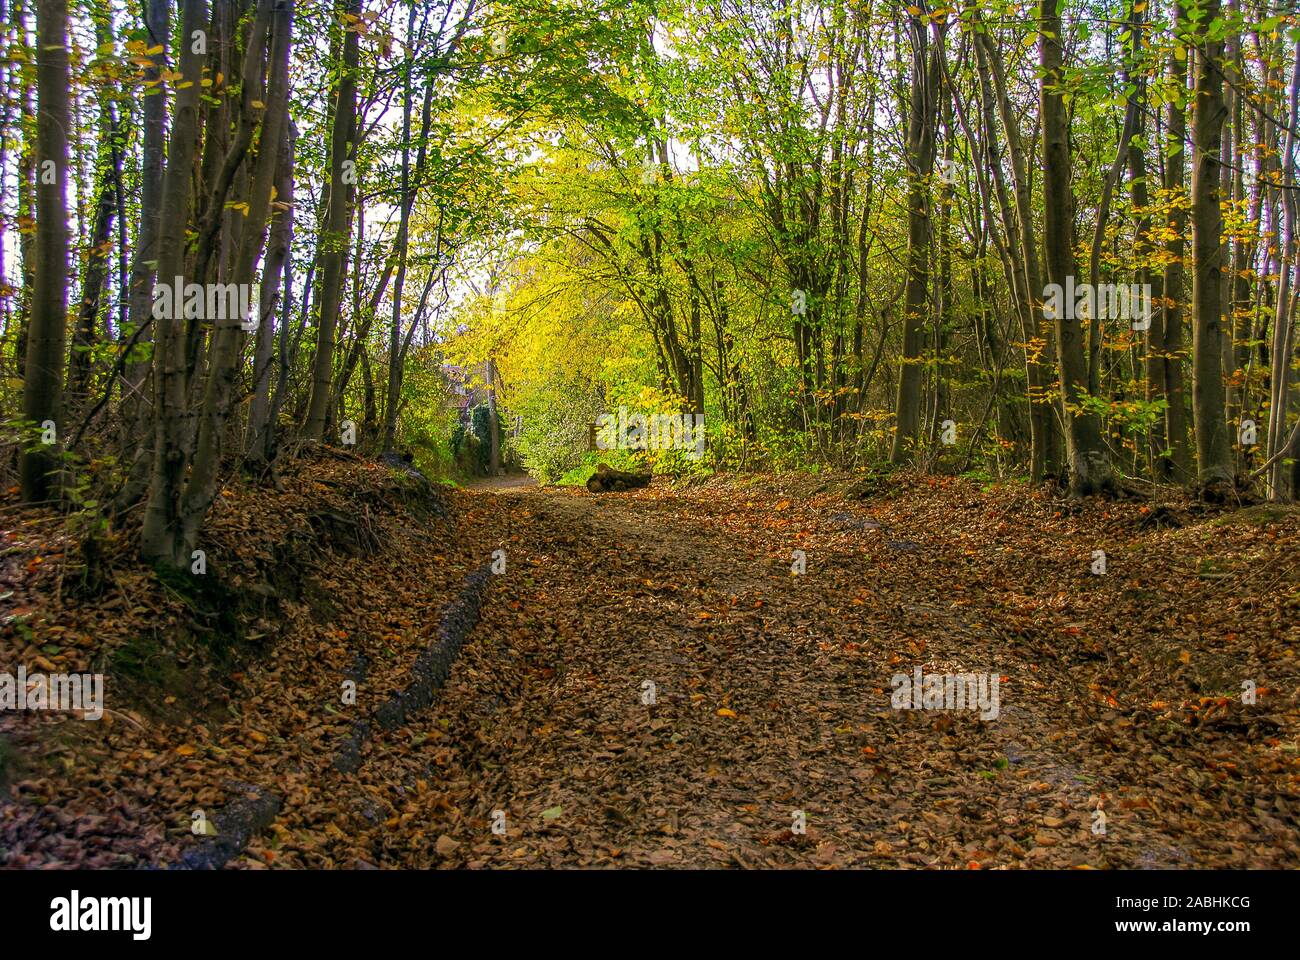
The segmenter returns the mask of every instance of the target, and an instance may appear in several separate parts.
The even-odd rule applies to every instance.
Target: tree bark
[[[412,103],[412,71],[415,53],[409,47],[403,74],[401,198],[399,228],[396,242],[398,261],[394,285],[389,343],[389,357],[383,441],[383,451],[390,452],[395,447],[396,415],[401,379],[401,309],[406,275],[409,240],[409,221],[411,209],[410,170],[410,142]],[[413,35],[415,30],[416,6],[412,3],[408,15],[407,35]],[[427,137],[427,122],[423,135]]]
[[[1172,87],[1182,95],[1170,100],[1167,107],[1167,145],[1164,163],[1164,186],[1171,196],[1168,237],[1165,246],[1166,258],[1164,271],[1160,355],[1163,366],[1162,380],[1166,393],[1165,429],[1169,455],[1156,469],[1159,478],[1186,484],[1191,476],[1191,461],[1188,437],[1186,394],[1183,366],[1183,299],[1184,295],[1187,209],[1185,203],[1186,115],[1182,97],[1187,94],[1187,61],[1172,52],[1167,65]],[[1175,23],[1181,24],[1185,20],[1181,0],[1173,0]]]
[[[115,108],[108,90],[101,90],[99,97],[99,124],[96,165],[96,172],[99,182],[94,211],[90,241],[82,278],[80,303],[69,363],[67,393],[74,405],[87,399],[93,370],[92,349],[99,341],[99,318],[106,290],[113,223],[117,212],[116,188],[121,172],[116,167],[119,155],[115,145],[119,133]],[[96,11],[96,39],[100,45],[113,43],[112,9]]]
[[[1288,497],[1285,478],[1288,472],[1282,458],[1287,447],[1294,448],[1287,425],[1292,396],[1291,369],[1293,355],[1297,292],[1294,275],[1297,263],[1296,238],[1297,203],[1294,170],[1296,143],[1295,126],[1300,120],[1300,42],[1295,46],[1287,131],[1281,156],[1281,183],[1282,233],[1280,275],[1273,332],[1270,379],[1270,408],[1265,458],[1273,462],[1266,475],[1268,496],[1276,502]]]
[[[344,32],[342,66],[331,131],[329,196],[321,244],[321,279],[318,291],[317,343],[312,366],[312,389],[304,432],[308,439],[320,440],[324,438],[332,392],[332,379],[336,332],[342,301],[342,291],[348,234],[349,179],[354,179],[355,170],[357,73],[359,60],[359,40],[355,20],[349,23],[347,16],[358,17],[362,0],[339,0],[338,8]]]
[[[990,67],[995,86],[998,112],[1006,137],[1011,166],[1020,254],[1019,265],[1027,299],[1021,328],[1025,338],[1031,443],[1030,478],[1037,483],[1059,464],[1058,432],[1054,412],[1055,408],[1048,398],[1054,376],[1053,366],[1055,353],[1051,332],[1047,330],[1043,309],[1043,289],[1038,242],[1035,234],[1031,187],[1019,120],[1006,89],[1005,68],[1001,53],[985,31],[976,32],[977,53],[984,52],[983,63]],[[1042,340],[1042,349],[1036,349],[1032,342]],[[987,80],[985,71],[981,68],[981,77]]]
[[[1072,243],[1070,168],[1067,124],[1062,87],[1063,73],[1062,23],[1059,12],[1060,0],[1041,0],[1040,64],[1042,69],[1040,108],[1043,131],[1044,249],[1049,282],[1064,289],[1076,274]],[[1061,304],[1054,318],[1057,342],[1061,392],[1066,423],[1066,445],[1071,493],[1080,497],[1113,487],[1113,476],[1102,440],[1098,416],[1082,407],[1087,395],[1087,365],[1083,348],[1081,324],[1072,304]]]
[[[1196,434],[1198,481],[1203,490],[1231,483],[1233,479],[1226,413],[1222,363],[1223,346],[1222,289],[1223,264],[1220,154],[1224,121],[1227,115],[1223,91],[1223,40],[1214,38],[1209,28],[1220,15],[1220,0],[1205,0],[1197,27],[1198,63],[1193,134],[1194,147],[1192,196],[1193,270],[1192,297],[1195,321],[1193,332],[1193,408]]]
[[[274,451],[271,394],[272,367],[275,356],[275,318],[279,316],[282,331],[286,329],[291,305],[279,295],[284,282],[292,241],[295,210],[294,203],[293,137],[289,122],[284,122],[277,162],[275,206],[279,209],[271,227],[261,281],[259,299],[260,314],[255,344],[253,394],[245,443],[247,463],[250,469],[261,469],[272,460]]]
[[[68,214],[65,203],[68,182],[69,76],[67,0],[40,0],[37,4],[37,95],[36,194],[37,216],[35,243],[36,262],[27,345],[23,401],[24,418],[39,426],[52,420],[56,429],[55,442],[25,447],[20,462],[21,492],[27,502],[41,502],[54,497],[59,456],[58,431],[62,430],[62,399],[68,290],[69,244]]]
[[[902,463],[912,455],[920,424],[920,390],[922,374],[922,353],[929,287],[929,250],[931,241],[930,184],[935,158],[935,129],[939,80],[938,57],[942,55],[941,41],[929,50],[928,33],[921,14],[910,12],[908,22],[912,54],[912,75],[907,148],[908,180],[908,244],[903,347],[896,405],[896,427],[891,450],[891,463]]]
[[[153,356],[154,444],[149,490],[141,536],[142,556],[181,567],[190,561],[183,549],[181,503],[191,413],[186,409],[186,341],[183,315],[154,318],[155,347]],[[182,272],[185,256],[185,236],[191,213],[191,180],[199,133],[198,114],[201,75],[206,54],[198,53],[191,38],[208,26],[207,0],[181,0],[182,16],[181,52],[178,58],[182,80],[177,86],[162,198],[163,217],[160,224],[158,276],[171,284]]]
[[[293,5],[292,0],[259,0],[256,19],[250,32],[243,75],[243,111],[254,118],[261,114],[261,145],[249,171],[251,185],[231,277],[235,284],[252,286],[263,246],[274,184],[277,178],[282,131],[287,122],[288,67]],[[191,473],[183,501],[183,534],[186,552],[192,547],[216,492],[225,426],[229,416],[246,331],[243,327],[246,317],[217,320]],[[269,77],[263,94],[262,74],[265,69]]]
[[[148,49],[163,48],[156,53],[147,55],[153,65],[144,69],[145,83],[154,82],[142,98],[142,159],[140,175],[140,217],[130,275],[129,306],[129,330],[121,331],[124,341],[141,329],[137,344],[152,341],[152,315],[154,268],[159,256],[158,244],[164,164],[166,149],[166,98],[163,86],[159,83],[160,71],[167,65],[167,47],[170,37],[170,0],[144,0],[144,23]],[[151,365],[146,359],[127,362],[122,393],[123,441],[134,441],[147,427],[148,404],[141,403]]]

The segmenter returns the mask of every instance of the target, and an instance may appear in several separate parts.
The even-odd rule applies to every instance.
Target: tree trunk
[[[82,277],[80,304],[69,363],[67,392],[74,406],[88,397],[93,372],[92,349],[99,340],[99,319],[107,284],[113,222],[117,212],[116,185],[120,180],[120,170],[116,169],[118,125],[111,93],[106,88],[99,93],[99,130],[95,173],[99,179],[89,247]],[[111,8],[95,12],[97,42],[113,48],[113,25]]]
[[[152,315],[154,268],[159,256],[158,243],[164,163],[166,150],[166,97],[161,86],[156,86],[157,93],[142,98],[142,159],[140,177],[140,219],[131,266],[129,298],[129,330],[121,331],[124,338],[135,336],[137,344],[152,341]],[[151,364],[146,360],[128,360],[124,379],[122,405],[123,441],[134,440],[147,426],[147,421],[137,422],[141,414],[147,416],[148,404],[141,402]],[[170,38],[170,0],[144,0],[144,23],[148,49],[164,48],[148,57],[154,65],[144,68],[145,82],[158,80],[161,70],[167,65],[167,45]]]
[[[1223,41],[1214,37],[1208,28],[1220,15],[1220,0],[1205,0],[1201,18],[1197,23],[1198,65],[1193,133],[1194,147],[1191,210],[1193,234],[1193,397],[1199,484],[1203,490],[1232,483],[1231,455],[1225,413],[1225,392],[1222,373],[1223,336],[1222,309],[1222,275],[1223,265],[1220,156],[1223,126],[1227,114],[1223,92]]]
[[[37,258],[34,231],[20,230],[18,238],[20,265],[20,293],[18,297],[18,325],[16,371],[19,377],[25,377],[28,340],[35,283],[35,265]],[[35,138],[23,136],[17,159],[17,213],[20,224],[26,218],[34,219],[36,214],[36,149]],[[15,63],[14,73],[19,89],[19,111],[24,116],[36,116],[36,107],[33,100],[35,84],[30,80],[30,72],[19,69]],[[15,3],[13,15],[19,36],[25,45],[29,35],[27,9],[22,3]]]
[[[394,284],[389,345],[389,359],[383,443],[384,451],[389,452],[394,448],[398,399],[400,395],[401,369],[400,345],[401,341],[401,309],[406,276],[409,241],[409,221],[411,209],[410,172],[410,136],[411,132],[413,48],[408,48],[403,75],[401,195],[397,241],[397,270]],[[408,13],[407,35],[413,35],[415,30],[416,6],[413,2]]]
[[[355,18],[360,14],[362,0],[338,0],[344,28],[342,66],[331,131],[329,196],[321,241],[321,280],[318,290],[319,307],[316,349],[312,366],[312,388],[304,434],[309,439],[320,440],[324,438],[332,393],[332,379],[336,332],[342,301],[342,291],[348,233],[350,185],[355,184],[356,106],[359,41]]]
[[[1292,396],[1291,381],[1297,292],[1294,275],[1297,260],[1296,241],[1297,199],[1295,195],[1294,158],[1296,147],[1295,125],[1300,121],[1300,42],[1295,47],[1287,130],[1281,155],[1282,176],[1281,203],[1283,218],[1280,275],[1273,333],[1270,379],[1270,407],[1265,459],[1272,462],[1266,475],[1268,496],[1277,501],[1287,499],[1285,453],[1294,451],[1287,423]]]
[[[293,313],[293,279],[292,258],[293,220],[292,211],[286,222],[285,261],[283,271],[283,293],[280,299],[281,309],[276,358],[277,375],[262,445],[264,463],[273,464],[276,458],[280,434],[279,420],[289,389],[289,378],[307,321],[306,296],[311,284],[311,272],[309,268],[305,284],[303,308],[298,312],[298,323],[291,327],[290,318]],[[296,126],[291,116],[288,121],[286,167],[282,172],[287,189],[283,196],[287,204],[293,209],[295,185],[294,177],[297,137]]]
[[[37,4],[37,91],[36,202],[35,273],[27,346],[23,401],[24,418],[40,426],[52,421],[56,430],[55,442],[25,448],[20,463],[21,490],[26,502],[51,500],[57,490],[55,472],[59,465],[57,432],[62,430],[62,398],[68,290],[69,232],[65,200],[68,182],[69,87],[70,83],[66,0],[40,0]]]
[[[500,471],[500,434],[496,396],[496,373],[494,361],[490,357],[486,364],[490,456],[489,460],[490,474],[495,477]]]
[[[18,77],[17,64],[12,65],[0,62],[0,130],[8,130],[10,125],[14,98],[13,93]],[[11,291],[7,290],[0,296],[0,351],[3,351],[13,330],[11,326],[11,306],[14,298]],[[0,217],[0,288],[8,288],[8,267],[5,217]],[[9,11],[6,0],[0,0],[0,44],[10,46],[13,42],[10,35],[12,27],[9,21]],[[0,136],[0,171],[7,171],[9,137]]]
[[[1072,208],[1067,122],[1062,88],[1063,70],[1062,25],[1059,10],[1060,0],[1041,0],[1040,64],[1042,69],[1040,96],[1043,145],[1044,249],[1049,282],[1065,290],[1075,276],[1070,212]],[[1066,426],[1066,446],[1071,492],[1078,497],[1113,487],[1113,479],[1097,416],[1081,407],[1086,398],[1087,364],[1084,354],[1081,324],[1072,303],[1060,303],[1054,313],[1062,396]]]
[[[173,316],[154,318],[155,345],[153,357],[154,449],[141,540],[142,556],[181,567],[189,562],[189,554],[182,551],[181,494],[187,460],[188,433],[192,415],[187,409],[186,384],[186,344],[184,319],[177,310]],[[179,62],[182,81],[177,85],[166,171],[164,175],[159,243],[158,276],[169,284],[182,273],[185,257],[185,238],[191,212],[191,181],[198,136],[198,108],[202,67],[206,57],[189,38],[208,27],[207,0],[182,0],[182,41]]]
[[[1140,286],[1150,284],[1152,293],[1150,304],[1143,300],[1146,321],[1144,366],[1147,378],[1147,400],[1154,401],[1166,399],[1165,364],[1160,354],[1164,340],[1162,311],[1155,309],[1154,304],[1163,301],[1162,276],[1153,273],[1146,263],[1155,248],[1149,206],[1150,201],[1147,178],[1146,138],[1147,84],[1140,59],[1144,40],[1144,18],[1137,1],[1130,4],[1129,29],[1130,67],[1126,70],[1125,83],[1134,86],[1125,115],[1132,118],[1133,130],[1127,145],[1127,158],[1131,199],[1136,215],[1134,249],[1134,258],[1138,263],[1135,279]],[[1147,457],[1153,477],[1157,472],[1156,464],[1166,444],[1164,421],[1163,416],[1154,422],[1147,438]]]
[[[1046,329],[1042,298],[1043,291],[1039,251],[1034,225],[1031,187],[1019,121],[1006,89],[1005,68],[1001,54],[985,30],[975,34],[977,56],[986,98],[993,95],[987,88],[990,71],[995,85],[998,114],[1005,133],[1011,165],[1016,214],[1014,224],[1004,212],[1009,246],[1020,253],[1015,262],[1024,299],[1021,316],[1021,329],[1025,343],[1031,443],[1030,480],[1039,483],[1056,464],[1057,432],[1053,404],[1047,399],[1054,378],[1052,336]],[[990,120],[986,120],[990,144],[996,139]],[[998,162],[992,170],[997,182],[1001,181],[1001,166]],[[1037,349],[1032,341],[1042,341],[1043,349]]]
[[[1191,460],[1188,440],[1187,411],[1183,362],[1183,299],[1184,295],[1187,209],[1185,203],[1186,115],[1182,100],[1171,97],[1167,109],[1167,141],[1164,165],[1164,186],[1171,196],[1171,203],[1164,275],[1161,332],[1163,336],[1160,352],[1164,368],[1162,379],[1168,403],[1165,414],[1166,439],[1170,453],[1158,469],[1159,478],[1185,483],[1191,478]],[[1168,72],[1172,88],[1185,95],[1187,91],[1187,62],[1171,52],[1168,63]],[[1180,0],[1172,0],[1177,23],[1181,24],[1184,19]]]
[[[927,29],[920,13],[909,14],[912,57],[912,76],[907,147],[908,179],[908,246],[903,347],[896,405],[896,426],[891,453],[891,463],[902,463],[912,454],[920,423],[920,391],[922,371],[922,352],[929,280],[929,251],[931,240],[929,185],[935,159],[935,127],[939,78],[938,57],[942,55],[941,43],[929,50]]]
[[[274,184],[277,178],[282,131],[287,121],[289,51],[292,25],[293,0],[259,0],[256,18],[249,34],[245,63],[242,111],[253,118],[262,112],[260,148],[251,166],[247,213],[243,220],[230,279],[239,286],[252,286],[263,247]],[[249,317],[216,320],[211,355],[191,473],[183,501],[183,536],[187,552],[195,544],[199,529],[216,492],[226,422],[229,416],[246,331],[242,327]],[[264,95],[262,81],[264,69],[269,74]]]
[[[254,381],[245,446],[250,469],[261,469],[272,459],[274,425],[272,421],[271,388],[271,372],[275,354],[275,318],[279,315],[281,330],[286,330],[291,304],[279,298],[292,244],[294,209],[293,140],[289,122],[282,123],[276,178],[276,205],[278,213],[271,226],[259,295],[260,313],[254,352]]]

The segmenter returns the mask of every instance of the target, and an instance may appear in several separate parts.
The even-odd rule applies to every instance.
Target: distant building
[[[444,362],[441,367],[449,385],[460,421],[467,429],[470,425],[472,407],[488,402],[485,378],[486,364],[478,364],[471,367],[464,367]]]

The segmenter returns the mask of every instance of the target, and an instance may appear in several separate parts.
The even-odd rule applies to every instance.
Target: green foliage
[[[1130,400],[1106,400],[1102,398],[1083,395],[1079,398],[1080,409],[1098,415],[1107,423],[1127,436],[1137,436],[1148,432],[1163,415],[1168,405],[1166,400],[1162,398],[1150,401],[1141,398]]]
[[[583,464],[590,450],[590,429],[601,411],[598,397],[589,385],[573,381],[561,381],[543,385],[529,393],[514,410],[522,417],[522,428],[516,440],[516,448],[527,471],[542,483],[551,483]]]
[[[585,454],[580,464],[566,471],[553,481],[557,486],[584,486],[588,480],[596,471],[598,464],[604,463],[614,469],[632,472],[646,469],[644,462],[635,455],[627,451],[616,450]]]
[[[446,476],[454,470],[455,446],[454,431],[458,425],[455,421],[449,388],[434,351],[422,350],[409,357],[403,377],[402,392],[403,404],[397,425],[397,447],[412,452],[415,466],[430,478]]]

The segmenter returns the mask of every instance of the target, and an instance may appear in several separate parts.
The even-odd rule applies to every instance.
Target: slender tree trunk
[[[35,284],[36,245],[33,231],[24,230],[19,233],[20,279],[21,292],[18,298],[18,335],[16,369],[18,376],[25,377],[29,333]],[[20,224],[25,219],[34,219],[36,214],[36,149],[35,138],[23,136],[17,160],[17,212]],[[35,116],[34,85],[28,78],[28,72],[16,69],[15,73],[20,90],[20,112],[25,116]],[[27,45],[30,34],[27,15],[28,8],[21,3],[15,3],[14,18],[23,46]]]
[[[312,388],[304,434],[308,439],[323,440],[329,415],[336,333],[341,305],[349,220],[348,208],[349,186],[355,183],[356,99],[359,56],[359,39],[355,24],[361,10],[361,0],[338,0],[344,30],[342,67],[331,132],[329,196],[321,246],[321,278],[318,295],[319,307],[316,350],[312,366]]]
[[[1089,282],[1096,291],[1101,281],[1100,262],[1113,194],[1125,165],[1130,161],[1132,140],[1140,131],[1140,116],[1141,104],[1134,94],[1127,97],[1123,124],[1114,159],[1103,182],[1090,249],[1089,270]],[[1098,396],[1100,389],[1101,348],[1104,337],[1100,308],[1092,310],[1088,320],[1088,393]],[[1129,35],[1128,44],[1139,47],[1133,38],[1140,29],[1140,14],[1133,12],[1134,0],[1130,0]],[[1121,86],[1128,87],[1135,83],[1131,61],[1135,56],[1130,54],[1130,64],[1126,64],[1120,75]]]
[[[999,116],[1006,136],[1011,165],[1023,279],[1026,286],[1027,315],[1021,326],[1025,341],[1031,440],[1031,481],[1038,482],[1059,465],[1059,438],[1054,405],[1049,399],[1055,377],[1053,336],[1043,312],[1043,285],[1038,242],[1034,227],[1032,195],[1027,158],[1018,118],[1006,88],[1005,69],[1001,53],[986,32],[977,32],[976,43],[984,53],[995,83]]]
[[[92,350],[99,341],[99,319],[109,275],[109,260],[113,223],[117,212],[116,184],[120,179],[120,170],[115,169],[118,153],[115,143],[118,135],[115,109],[108,89],[99,93],[99,141],[97,145],[96,174],[99,186],[94,211],[91,236],[82,278],[81,300],[69,363],[67,392],[74,405],[88,397],[93,369]],[[113,46],[113,24],[111,8],[96,12],[96,38],[99,44]]]
[[[8,130],[11,122],[13,102],[13,90],[18,72],[16,64],[12,66],[7,63],[0,63],[0,130]],[[13,299],[11,291],[0,294],[0,355],[12,332],[11,326],[11,306]],[[0,288],[8,287],[8,270],[5,217],[0,217]],[[0,44],[10,46],[15,42],[11,35],[12,26],[9,21],[9,11],[6,0],[0,0]],[[2,190],[7,172],[9,137],[0,136],[0,190]]]
[[[243,75],[243,110],[255,118],[261,113],[261,145],[249,171],[248,212],[242,223],[231,278],[239,286],[252,286],[263,247],[273,189],[279,170],[278,155],[287,114],[288,92],[288,67],[293,5],[291,0],[259,0],[256,18],[250,31]],[[217,320],[192,467],[183,502],[183,534],[186,549],[192,548],[216,491],[226,422],[229,418],[235,381],[246,333],[243,326],[248,317]],[[264,93],[261,79],[264,68],[269,75]]]
[[[260,314],[255,345],[253,395],[245,444],[249,469],[259,470],[271,461],[273,455],[271,385],[276,343],[275,328],[278,314],[282,331],[287,328],[291,304],[280,296],[292,241],[294,208],[293,140],[289,122],[282,124],[276,184],[276,206],[278,213],[271,226],[259,295]]]
[[[1187,127],[1185,110],[1181,98],[1174,97],[1169,100],[1167,108],[1167,143],[1164,162],[1164,186],[1171,198],[1164,273],[1160,355],[1164,366],[1162,381],[1166,390],[1167,403],[1165,425],[1169,456],[1158,468],[1159,478],[1184,483],[1191,479],[1191,461],[1188,434],[1183,345],[1187,207],[1185,181]],[[1168,74],[1173,88],[1185,94],[1187,90],[1187,62],[1171,52],[1168,63]],[[1181,24],[1185,18],[1180,0],[1173,0],[1175,21]]]
[[[929,252],[931,241],[930,181],[935,160],[935,132],[939,78],[938,57],[942,55],[941,43],[929,50],[927,27],[920,12],[908,15],[912,49],[912,76],[907,147],[908,179],[908,245],[903,348],[896,405],[896,426],[891,453],[891,463],[902,463],[912,455],[920,424],[920,391],[922,375],[922,355],[929,286]]]
[[[142,97],[142,162],[140,176],[140,217],[130,275],[129,306],[129,330],[121,331],[126,339],[140,331],[136,343],[146,343],[152,340],[152,315],[154,268],[159,256],[158,244],[164,164],[166,148],[166,96],[161,86],[155,86],[156,93]],[[122,394],[123,440],[133,442],[147,426],[148,404],[142,401],[151,364],[145,359],[127,361]],[[167,47],[170,36],[170,0],[144,0],[144,20],[147,48],[158,52],[146,55],[153,64],[144,69],[145,82],[156,82],[167,63]]]
[[[401,341],[401,310],[406,274],[409,239],[410,191],[410,144],[412,101],[412,74],[414,51],[408,48],[403,77],[401,196],[400,218],[397,239],[398,264],[394,285],[390,332],[388,374],[383,442],[385,451],[393,451],[396,428],[396,415],[401,379],[400,345]],[[412,2],[408,14],[407,35],[414,35],[417,6]]]
[[[501,460],[500,453],[500,437],[496,393],[496,369],[493,360],[489,358],[486,365],[487,391],[489,427],[489,463],[490,475],[495,477],[499,473]]]
[[[1292,398],[1291,367],[1293,356],[1297,290],[1295,284],[1297,199],[1295,195],[1294,158],[1296,147],[1295,127],[1300,120],[1300,42],[1295,46],[1287,131],[1280,159],[1282,168],[1282,234],[1280,275],[1272,344],[1272,361],[1270,375],[1270,406],[1265,459],[1273,462],[1266,475],[1268,493],[1271,500],[1284,500],[1288,494],[1285,481],[1287,470],[1282,458],[1289,444],[1294,452],[1287,421]]]
[[[289,389],[289,377],[307,321],[306,292],[302,309],[298,313],[298,324],[291,326],[290,319],[293,314],[293,225],[295,182],[294,177],[297,137],[296,125],[290,116],[288,121],[287,150],[288,154],[285,184],[287,188],[282,196],[291,209],[284,223],[287,235],[284,240],[285,248],[285,261],[283,269],[283,293],[280,299],[282,305],[276,359],[277,374],[262,444],[262,458],[267,465],[275,463],[280,433],[279,420]],[[305,287],[310,287],[312,274],[309,267]]]
[[[1151,284],[1151,299],[1141,301],[1146,322],[1144,363],[1147,379],[1147,400],[1155,401],[1168,399],[1164,359],[1159,355],[1164,341],[1163,312],[1153,306],[1163,300],[1162,275],[1152,271],[1148,262],[1156,248],[1149,208],[1150,201],[1147,176],[1146,140],[1147,84],[1141,61],[1144,39],[1144,18],[1137,2],[1130,3],[1129,24],[1130,67],[1126,77],[1133,87],[1127,111],[1132,117],[1134,129],[1128,142],[1127,157],[1131,200],[1136,214],[1134,258],[1137,262],[1136,279],[1140,287]],[[1162,416],[1153,425],[1148,437],[1146,455],[1154,477],[1157,472],[1156,464],[1166,444],[1164,421]]]
[[[1248,408],[1249,396],[1247,377],[1250,362],[1251,308],[1252,292],[1249,277],[1249,264],[1254,245],[1253,238],[1239,234],[1232,241],[1230,270],[1225,285],[1225,336],[1231,376],[1228,381],[1229,421],[1239,421]],[[1235,153],[1227,153],[1231,163],[1225,164],[1231,198],[1236,208],[1244,213],[1247,201],[1244,174],[1251,151],[1250,133],[1246,122],[1248,93],[1243,90],[1231,96],[1231,125],[1234,132],[1233,142]],[[1241,37],[1233,35],[1230,39],[1227,68],[1230,73],[1229,79],[1239,90],[1248,83],[1245,73]]]
[[[1075,275],[1070,212],[1072,207],[1067,122],[1062,88],[1063,70],[1062,25],[1059,10],[1060,0],[1041,0],[1040,64],[1042,69],[1040,108],[1043,131],[1044,248],[1049,281],[1064,290]],[[1083,409],[1088,375],[1080,320],[1075,315],[1074,304],[1061,303],[1054,314],[1064,412],[1071,493],[1085,495],[1113,487],[1113,478],[1102,438],[1098,416]]]
[[[1225,392],[1222,371],[1223,336],[1222,299],[1223,252],[1220,171],[1223,124],[1227,113],[1224,101],[1222,64],[1224,44],[1206,28],[1220,16],[1220,0],[1205,0],[1197,27],[1198,64],[1193,132],[1194,146],[1192,198],[1193,258],[1193,410],[1195,420],[1199,483],[1203,490],[1232,482],[1231,454],[1225,412]]]
[[[55,496],[59,433],[63,429],[62,388],[65,357],[66,315],[68,294],[69,238],[67,214],[69,102],[70,81],[66,0],[39,0],[37,7],[37,85],[38,101],[36,163],[36,262],[24,380],[23,417],[39,426],[52,422],[56,431],[54,442],[25,447],[20,463],[21,493],[27,502],[45,501]]]
[[[186,341],[183,311],[173,311],[173,315],[154,319],[155,344],[153,356],[154,448],[141,540],[142,556],[181,567],[190,562],[190,555],[183,551],[181,496],[187,460],[188,435],[192,414],[187,411],[186,382]],[[181,0],[183,40],[179,59],[181,81],[177,86],[166,171],[164,175],[157,275],[169,284],[182,274],[185,258],[185,237],[191,214],[191,182],[199,132],[198,113],[201,73],[206,54],[190,39],[208,27],[207,0]]]

